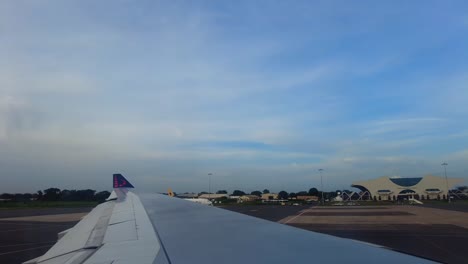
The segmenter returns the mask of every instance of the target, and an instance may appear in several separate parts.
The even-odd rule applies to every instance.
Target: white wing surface
[[[114,191],[106,202],[98,206],[72,228],[61,233],[59,241],[45,254],[26,263],[48,264],[65,263],[69,264],[166,263],[269,263],[288,263],[309,262],[313,260],[317,263],[429,263],[430,261],[407,255],[369,244],[308,231],[228,211],[158,194],[143,194],[138,196],[127,189],[133,187],[121,174],[114,174]]]

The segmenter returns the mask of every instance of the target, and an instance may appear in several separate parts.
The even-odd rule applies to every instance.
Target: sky
[[[33,192],[45,188],[110,190],[112,173],[122,173],[142,192],[164,192],[169,187],[178,192],[207,191],[211,172],[211,190],[244,190],[299,191],[321,186],[318,169],[323,169],[323,186],[324,190],[350,189],[351,182],[385,176],[420,177],[428,174],[443,176],[442,162],[447,162],[448,176],[462,178],[468,183],[468,3],[464,1],[148,1],[43,0],[39,1],[7,0],[0,4],[0,192]]]

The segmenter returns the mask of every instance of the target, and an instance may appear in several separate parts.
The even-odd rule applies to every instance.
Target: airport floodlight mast
[[[320,172],[321,186],[321,203],[323,206],[324,202],[323,189],[323,179],[322,175],[323,169],[319,169],[318,171]]]
[[[211,199],[211,179],[212,173],[208,173],[209,179],[209,192],[208,197],[210,201]]]
[[[448,203],[450,203],[451,202],[449,188],[447,174],[446,168],[448,164],[448,163],[445,162],[440,165],[444,166],[445,179],[446,179],[447,195]]]

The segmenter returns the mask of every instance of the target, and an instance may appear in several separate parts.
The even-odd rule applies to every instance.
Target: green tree
[[[311,188],[308,193],[309,195],[314,196],[318,196],[319,192],[318,191],[316,188]]]
[[[0,199],[10,200],[14,199],[14,195],[12,194],[6,193],[4,193],[0,195]]]
[[[260,191],[253,191],[252,190],[251,195],[255,195],[259,197],[263,196],[262,195],[262,192]]]
[[[245,195],[245,192],[238,190],[234,190],[233,194],[231,195],[234,196],[240,196]]]
[[[60,199],[63,201],[77,201],[80,199],[77,196],[77,191],[75,190],[70,190],[64,189],[66,190],[62,190],[60,194]]]
[[[225,190],[219,190],[215,193],[218,194],[226,194],[229,193]]]
[[[76,196],[77,194],[79,200],[84,201],[92,201],[96,192],[95,190],[87,189],[85,190],[79,190],[76,192]]]
[[[30,193],[24,193],[23,195],[23,199],[26,200],[31,200],[32,197],[33,199],[33,195]]]
[[[60,198],[60,193],[61,193],[60,189],[56,188],[49,188],[45,190],[44,189],[44,193],[43,200],[48,201],[58,201]]]
[[[43,198],[43,193],[40,189],[38,192],[37,190],[37,200],[42,200]]]
[[[280,191],[278,194],[278,198],[281,199],[288,199],[288,193],[285,191]]]
[[[297,194],[293,192],[291,192],[290,194],[289,192],[289,197],[292,198],[298,197],[297,196]]]
[[[297,193],[297,196],[307,196],[308,194],[308,192],[306,191],[301,191]]]
[[[25,201],[24,195],[21,193],[17,193],[15,194],[14,195],[14,200],[17,201]]]
[[[263,194],[267,194],[271,192],[267,189],[264,189],[263,192]]]

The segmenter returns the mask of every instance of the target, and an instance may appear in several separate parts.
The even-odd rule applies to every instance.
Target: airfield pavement
[[[57,240],[57,233],[72,227],[85,215],[93,208],[41,208],[39,209],[0,209],[0,264],[19,263],[35,258],[44,254]]]
[[[229,205],[221,208],[304,229],[367,242],[384,246],[394,250],[446,263],[466,263],[468,259],[468,251],[465,247],[468,243],[468,212],[458,207],[454,210],[448,210],[418,206],[350,206],[332,207],[306,206],[254,205]],[[20,263],[44,254],[57,240],[57,233],[71,227],[92,208],[49,208],[47,209],[32,209],[0,210],[0,263]]]
[[[401,252],[445,263],[468,263],[468,257],[468,211],[459,206],[452,210],[441,209],[443,205],[438,208],[404,205],[395,206],[285,206],[284,210],[278,206],[274,207],[268,206],[226,206],[225,209],[231,210],[308,230],[351,239],[358,240],[383,246]],[[279,220],[282,211],[288,212],[289,215]],[[290,214],[291,207],[297,210],[294,214]]]

